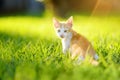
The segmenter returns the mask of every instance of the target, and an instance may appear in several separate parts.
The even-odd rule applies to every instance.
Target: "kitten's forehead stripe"
[[[69,28],[67,27],[65,22],[60,22],[60,26],[56,29],[59,30],[59,29],[63,31],[65,30],[69,30]]]
[[[62,23],[61,27],[64,28],[64,25]]]
[[[60,22],[60,27],[66,27],[66,24],[62,22],[61,24]]]

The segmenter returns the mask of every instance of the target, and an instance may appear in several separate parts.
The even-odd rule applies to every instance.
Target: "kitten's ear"
[[[73,23],[73,16],[71,16],[67,21],[67,25],[70,27],[72,27]]]
[[[55,18],[53,18],[53,23],[55,28],[59,27],[60,25],[59,21]]]

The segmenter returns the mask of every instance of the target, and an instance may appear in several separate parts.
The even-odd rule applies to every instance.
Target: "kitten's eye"
[[[64,30],[64,32],[67,32],[67,30]]]
[[[57,31],[60,32],[60,30]]]

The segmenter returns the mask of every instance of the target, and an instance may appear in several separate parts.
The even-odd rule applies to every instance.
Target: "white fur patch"
[[[66,38],[62,39],[62,41],[63,53],[66,53],[67,51],[68,49],[69,51],[71,39],[72,38],[72,34],[70,33],[68,33],[68,36]]]

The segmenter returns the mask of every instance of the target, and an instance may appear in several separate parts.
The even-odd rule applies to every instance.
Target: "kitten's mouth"
[[[62,35],[59,37],[64,38],[64,36]]]

